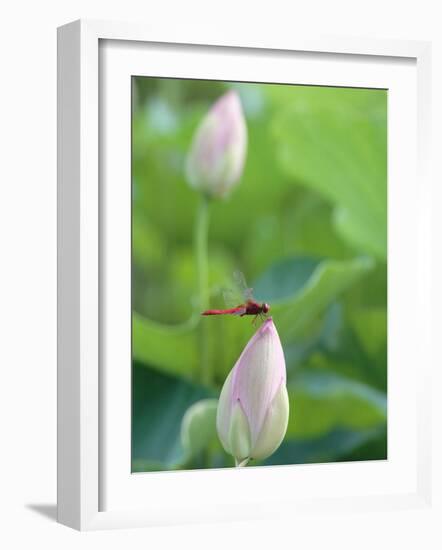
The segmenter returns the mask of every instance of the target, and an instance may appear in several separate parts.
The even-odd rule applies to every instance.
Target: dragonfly
[[[248,315],[254,315],[253,324],[259,316],[261,318],[270,311],[270,307],[266,302],[258,303],[253,296],[253,289],[248,287],[247,286],[244,275],[239,271],[235,271],[233,277],[235,285],[241,296],[242,295],[245,302],[227,309],[210,309],[202,312],[202,316],[219,315],[237,315],[241,317]],[[232,302],[232,291],[224,291],[224,299],[227,304]]]

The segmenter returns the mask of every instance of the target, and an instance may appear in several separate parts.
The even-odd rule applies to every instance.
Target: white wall
[[[442,55],[441,18],[437,11],[438,2],[429,0],[396,2],[384,0],[327,0],[303,2],[274,0],[261,4],[257,1],[226,0],[219,2],[188,0],[181,1],[95,0],[29,1],[18,0],[2,6],[0,113],[1,150],[0,163],[0,362],[1,473],[0,494],[1,519],[0,543],[3,548],[77,548],[80,544],[86,548],[106,545],[110,548],[228,548],[235,549],[292,547],[284,539],[303,550],[324,547],[323,537],[326,532],[329,548],[413,548],[432,549],[441,546],[440,529],[436,529],[436,516],[441,510],[414,515],[407,511],[367,518],[362,515],[294,518],[290,526],[275,523],[225,525],[79,534],[48,520],[40,512],[54,513],[55,493],[56,377],[56,27],[78,17],[153,22],[168,30],[185,25],[190,29],[203,25],[217,33],[224,27],[226,36],[232,30],[267,36],[269,41],[283,33],[288,37],[300,30],[314,34],[341,34],[434,40],[434,98],[442,98]],[[441,143],[441,106],[434,101],[434,143]],[[442,236],[441,223],[436,221],[434,235]],[[436,166],[438,181],[442,182],[440,166]],[[439,281],[442,274],[440,263],[438,269]],[[440,475],[437,471],[436,480],[440,485]],[[438,442],[438,458],[442,456]],[[442,326],[440,312],[437,321]]]

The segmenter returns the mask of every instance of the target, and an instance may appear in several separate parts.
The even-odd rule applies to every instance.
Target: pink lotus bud
[[[284,355],[280,340],[273,321],[269,317],[250,340],[224,383],[219,400],[217,414],[217,431],[225,451],[234,456],[237,465],[244,465],[251,459],[263,459],[271,455],[280,445],[286,432],[289,415],[289,404],[286,386],[286,371]]]
[[[191,186],[211,197],[225,197],[237,183],[242,174],[247,148],[247,129],[239,97],[237,93],[233,90],[226,93],[216,101],[202,121],[195,134],[187,160],[186,171],[188,180]]]

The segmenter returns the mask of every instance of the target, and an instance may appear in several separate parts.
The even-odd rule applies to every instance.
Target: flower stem
[[[250,459],[251,458],[247,458],[241,461],[237,461],[235,458],[235,466],[238,467],[245,467],[248,463]]]
[[[209,308],[209,280],[208,247],[209,215],[209,200],[205,195],[201,194],[200,203],[198,207],[195,224],[195,248],[197,275],[198,293],[200,313]],[[204,322],[200,322],[199,327],[199,339],[200,359],[201,381],[209,386],[212,382],[212,367],[209,354],[208,329],[208,325]]]

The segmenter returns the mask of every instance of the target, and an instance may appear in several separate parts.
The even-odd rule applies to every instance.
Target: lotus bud
[[[273,322],[270,317],[262,325],[247,344],[238,360],[226,379],[220,395],[217,412],[217,429],[220,440],[226,452],[234,456],[236,465],[245,465],[250,459],[263,459],[268,457],[279,447],[286,433],[289,415],[289,403],[286,385],[286,371],[284,355],[279,336]]]
[[[216,101],[202,121],[195,134],[187,159],[186,170],[187,178],[191,186],[210,197],[220,198],[225,197],[238,182],[241,176],[245,160],[247,145],[247,129],[239,97],[237,93],[233,90],[226,93]]]

